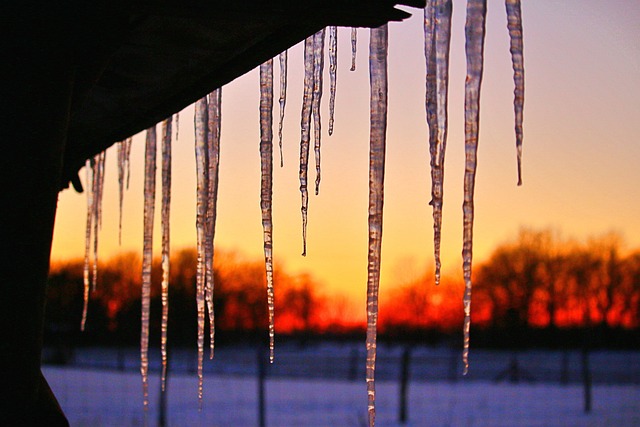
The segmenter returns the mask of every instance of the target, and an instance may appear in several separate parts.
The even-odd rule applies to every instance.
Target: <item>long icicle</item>
[[[357,43],[357,28],[352,26],[351,31],[351,66],[350,71],[355,71],[356,69],[356,65]]]
[[[206,241],[205,237],[208,189],[208,141],[207,131],[208,127],[208,110],[206,96],[196,102],[194,115],[196,168],[197,182],[197,210],[196,214],[197,248],[196,293],[197,317],[197,340],[198,354],[197,358],[198,396],[199,408],[202,409],[203,395],[203,371],[205,316],[205,297],[206,275],[205,269]]]
[[[280,111],[278,132],[279,144],[280,162],[280,166],[283,167],[282,137],[284,117],[285,113],[286,98],[287,86],[287,73],[288,53],[287,49],[279,54],[280,76],[280,88],[279,103]]]
[[[523,118],[524,94],[524,70],[523,47],[522,22],[521,13],[521,4],[520,0],[505,0],[508,23],[508,29],[510,37],[510,50],[514,75],[513,76],[515,86],[514,91],[515,130],[516,136],[518,185],[522,185],[522,177],[521,166],[522,152],[523,130],[522,126]]]
[[[367,317],[366,346],[367,350],[366,369],[366,378],[368,398],[368,414],[369,426],[373,427],[375,423],[375,377],[378,306],[378,295],[380,275],[384,186],[385,155],[387,118],[387,62],[388,26],[384,25],[370,31],[370,109],[371,113],[369,183],[369,192],[368,225],[369,230],[368,245]]]
[[[436,121],[435,144],[430,146],[433,167],[432,168],[432,199],[430,203],[433,207],[434,231],[435,281],[436,285],[440,283],[441,271],[440,253],[442,220],[444,168],[448,126],[448,113],[447,109],[448,95],[448,75],[452,6],[452,0],[435,0],[434,13],[433,13],[435,29],[433,33],[431,56],[435,55],[435,79]],[[428,57],[427,62],[433,60]]]
[[[153,243],[153,227],[155,203],[156,154],[157,137],[156,136],[156,126],[147,129],[145,149],[144,205],[144,210],[143,219],[144,225],[142,271],[142,290],[141,303],[142,307],[141,322],[141,337],[140,341],[141,357],[141,372],[143,387],[144,410],[147,411],[149,402],[148,387],[148,373],[149,361],[148,356],[149,332],[152,255]]]
[[[206,246],[205,261],[205,293],[206,305],[209,316],[210,359],[214,358],[215,336],[215,320],[213,296],[214,292],[214,247],[215,229],[217,213],[217,202],[219,167],[220,134],[221,128],[221,99],[222,89],[218,88],[209,95],[208,104],[208,141],[207,145],[208,149],[207,155],[208,169],[208,184],[206,222],[205,241]]]
[[[167,371],[167,339],[169,304],[170,253],[170,218],[171,196],[172,142],[172,117],[163,121],[162,130],[162,195],[161,212],[162,246],[161,252],[162,268],[161,299],[162,303],[161,336],[161,349],[162,371],[161,380],[163,393],[165,390]]]
[[[435,24],[435,12],[436,0],[427,0],[424,10],[424,48],[426,67],[426,77],[425,104],[426,118],[429,129],[429,144],[431,179],[431,196],[432,198],[430,203],[433,207],[434,233],[434,251],[436,284],[439,284],[440,272],[439,244],[440,238],[439,213],[436,209],[434,200],[436,200],[436,190],[440,181],[440,170],[438,166],[437,149],[437,137],[438,133],[437,112],[436,81]]]
[[[334,123],[335,103],[337,79],[337,39],[338,35],[336,26],[329,26],[329,59],[330,89],[329,112],[328,134],[333,135]]]
[[[314,125],[314,148],[316,169],[315,190],[315,194],[318,195],[321,178],[321,121],[320,108],[323,89],[324,50],[325,28],[314,34],[314,50],[313,54],[314,58],[314,79],[312,105],[312,113]]]
[[[274,356],[274,338],[275,334],[274,323],[274,297],[273,274],[272,239],[272,178],[273,164],[272,121],[273,99],[273,59],[269,60],[260,65],[260,147],[261,169],[261,191],[260,204],[262,217],[263,237],[267,291],[269,330],[269,359],[273,364]]]
[[[474,193],[477,159],[477,153],[479,130],[479,124],[480,94],[483,72],[486,6],[486,0],[467,0],[467,13],[465,29],[466,39],[467,75],[465,82],[465,163],[464,186],[463,219],[463,268],[465,287],[463,302],[464,309],[463,344],[463,356],[464,374],[467,374],[469,366],[469,355],[471,312],[471,297],[472,283],[471,279],[472,265],[474,206]]]
[[[304,81],[303,98],[301,116],[301,128],[300,159],[299,174],[301,197],[302,231],[303,239],[303,249],[302,256],[306,256],[307,215],[308,211],[308,188],[307,184],[309,151],[310,139],[310,129],[312,110],[312,104],[314,84],[314,37],[310,36],[305,39],[304,46],[304,70],[305,68]]]
[[[94,255],[93,260],[92,289],[94,291],[96,290],[98,274],[98,237],[102,222],[102,206],[104,183],[106,156],[106,151],[103,151],[95,156],[95,161],[93,164],[93,202],[92,207],[93,221],[93,251]]]
[[[83,309],[81,323],[81,331],[85,331],[88,309],[90,282],[90,264],[91,242],[91,237],[93,217],[93,181],[94,177],[93,173],[94,169],[93,165],[95,160],[92,158],[87,160],[85,165],[86,177],[87,209],[85,235],[85,254],[83,272]]]

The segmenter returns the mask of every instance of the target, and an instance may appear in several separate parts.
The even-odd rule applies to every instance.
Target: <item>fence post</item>
[[[349,379],[352,381],[356,381],[358,376],[358,366],[359,352],[358,348],[355,347],[351,349],[350,359],[349,374]]]
[[[400,382],[399,411],[399,423],[405,424],[407,420],[407,402],[408,380],[409,376],[410,354],[410,347],[406,346],[404,350],[401,359]]]
[[[589,364],[589,352],[586,346],[582,348],[582,373],[584,389],[584,413],[590,413],[592,404],[592,381],[590,369]]]
[[[561,368],[560,383],[563,385],[567,385],[569,382],[569,354],[568,350],[564,349],[562,353]]]
[[[257,353],[258,373],[258,411],[259,427],[266,427],[266,402],[265,389],[266,367],[266,355],[262,346],[259,346]]]

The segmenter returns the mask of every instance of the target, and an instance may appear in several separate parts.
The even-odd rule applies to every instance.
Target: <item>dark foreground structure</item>
[[[0,9],[0,40],[3,59],[0,83],[2,150],[0,154],[0,254],[0,425],[69,425],[40,370],[45,294],[58,192],[72,183],[79,189],[78,171],[86,160],[113,144],[158,122],[328,25],[374,27],[408,17],[408,13],[394,8],[396,4],[424,6],[421,0],[262,0],[176,1],[172,0],[94,1],[67,0],[57,1],[4,1]]]

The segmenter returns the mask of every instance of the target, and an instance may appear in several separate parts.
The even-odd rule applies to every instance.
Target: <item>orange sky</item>
[[[636,1],[539,0],[523,2],[525,56],[524,185],[517,188],[512,105],[513,91],[504,2],[489,0],[484,82],[481,97],[480,147],[476,189],[475,260],[480,262],[494,246],[515,235],[520,226],[555,227],[567,236],[586,237],[614,230],[623,233],[630,247],[640,247],[640,143],[635,130],[640,112],[640,4]],[[289,87],[284,132],[284,168],[274,168],[274,259],[290,272],[309,271],[328,292],[345,292],[364,304],[367,276],[367,207],[369,120],[368,89],[368,30],[359,30],[358,71],[349,73],[350,57],[349,29],[340,29],[335,135],[326,136],[328,113],[328,60],[325,67],[325,92],[322,100],[323,118],[322,184],[319,196],[310,195],[307,257],[302,256],[298,167],[302,86],[302,45],[290,49]],[[381,290],[419,275],[432,261],[433,251],[427,128],[424,117],[424,62],[420,10],[413,19],[390,27],[390,80],[382,276]],[[260,207],[258,76],[255,70],[224,87],[219,200],[216,245],[258,257],[263,255]],[[464,62],[464,2],[455,1],[451,52],[449,140],[446,158],[442,257],[445,272],[460,274],[462,239],[463,116]],[[108,150],[103,224],[100,236],[100,254],[103,259],[124,250],[142,251],[142,207],[143,135],[136,136],[133,149],[131,186],[125,197],[122,247],[118,245],[116,149]],[[195,178],[192,107],[181,113],[179,141],[174,143],[172,249],[195,245]],[[83,257],[86,197],[67,190],[60,194],[52,258],[56,260]],[[157,221],[155,243],[160,244],[160,227]],[[314,177],[312,154],[309,174]]]

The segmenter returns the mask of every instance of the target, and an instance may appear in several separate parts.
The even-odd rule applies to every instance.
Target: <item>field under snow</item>
[[[484,381],[466,381],[450,382],[439,381],[430,383],[414,382],[409,385],[407,426],[535,426],[640,426],[640,385],[594,385],[592,411],[588,415],[583,412],[583,387],[578,384],[562,385],[543,383],[521,384],[499,383]],[[73,368],[46,367],[44,371],[72,426],[158,426],[160,385],[157,371],[150,379],[150,405],[146,423],[142,403],[140,375],[136,373]],[[267,378],[266,383],[266,426],[365,426],[366,392],[364,381]],[[206,375],[204,386],[204,405],[202,411],[198,411],[196,375],[190,374],[174,374],[169,378],[167,398],[167,426],[258,426],[258,383],[256,377],[223,375]],[[379,381],[377,385],[377,426],[398,426],[398,403],[399,387],[396,381]]]

